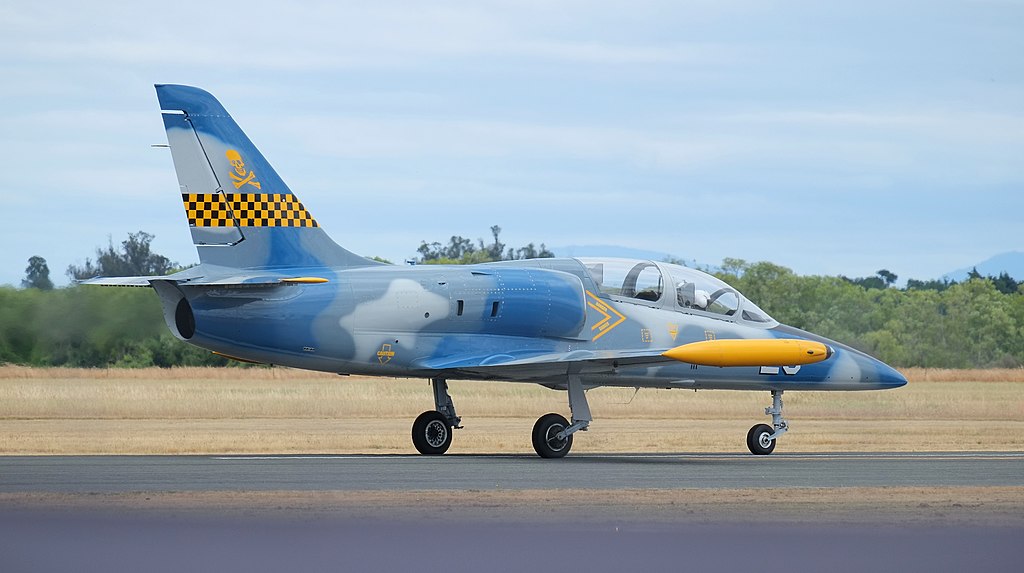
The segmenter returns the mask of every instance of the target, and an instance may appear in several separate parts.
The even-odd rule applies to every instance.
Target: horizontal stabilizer
[[[663,356],[686,363],[717,367],[766,366],[791,366],[811,364],[825,360],[832,355],[833,350],[826,345],[815,341],[792,339],[726,339],[695,342],[679,346],[664,352]]]
[[[305,276],[301,277],[262,275],[237,275],[207,279],[202,276],[183,278],[171,275],[167,276],[106,277],[98,277],[82,281],[78,284],[130,287],[150,287],[154,281],[168,281],[179,285],[200,286],[235,287],[261,287],[279,285],[310,284],[320,284],[329,282],[327,278]]]
[[[177,282],[184,282],[178,281],[172,276],[131,276],[129,277],[96,277],[89,279],[78,281],[78,284],[108,286],[133,287],[151,287],[151,281],[160,281],[158,280]]]

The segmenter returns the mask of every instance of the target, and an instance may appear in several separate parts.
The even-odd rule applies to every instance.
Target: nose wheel
[[[756,424],[748,431],[746,441],[747,446],[750,452],[756,455],[767,455],[772,453],[775,449],[776,443],[772,436],[774,433],[774,429],[766,424]]]
[[[757,455],[768,455],[774,451],[777,439],[788,431],[788,423],[783,417],[783,403],[782,399],[783,391],[774,389],[771,393],[773,401],[771,407],[765,409],[765,414],[772,416],[772,425],[762,424],[755,425],[747,432],[746,445],[751,453]]]

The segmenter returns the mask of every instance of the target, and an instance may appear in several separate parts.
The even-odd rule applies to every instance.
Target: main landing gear
[[[748,431],[746,441],[748,449],[755,455],[769,455],[775,450],[776,440],[788,431],[788,424],[782,415],[783,411],[782,390],[774,390],[771,392],[772,398],[772,406],[765,409],[765,415],[772,415],[772,426],[765,424],[756,424]]]
[[[532,443],[537,454],[543,458],[562,458],[570,451],[573,440],[573,434],[578,431],[586,431],[592,418],[581,380],[579,375],[569,375],[567,387],[570,406],[573,420],[571,424],[562,416],[553,412],[540,417],[535,424],[532,433]]]
[[[572,414],[572,423],[557,413],[546,414],[538,419],[532,431],[532,441],[535,451],[543,458],[561,458],[570,452],[574,433],[588,428],[592,418],[580,377],[576,375],[569,375],[567,381],[569,403]],[[440,455],[445,453],[451,445],[453,429],[461,428],[461,419],[456,413],[453,402],[448,392],[446,380],[442,378],[435,378],[431,380],[436,409],[419,414],[412,427],[412,441],[417,451],[425,455]]]
[[[461,418],[457,416],[452,400],[448,392],[446,380],[442,378],[435,378],[431,380],[436,410],[424,412],[417,417],[412,427],[412,442],[419,453],[426,455],[440,455],[445,453],[451,445],[453,430],[461,428]]]

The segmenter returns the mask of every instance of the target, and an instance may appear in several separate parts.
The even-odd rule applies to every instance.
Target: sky
[[[869,276],[883,267],[905,278],[933,278],[1005,251],[1024,250],[1024,1],[819,2],[727,1],[303,2],[31,2],[0,0],[0,224],[0,284],[19,284],[31,255],[44,256],[56,283],[66,285],[65,269],[137,230],[152,233],[154,250],[181,264],[196,263],[169,152],[151,145],[166,143],[153,83],[182,83],[204,88],[218,98],[326,231],[349,250],[398,262],[414,256],[421,241],[445,243],[452,234],[484,239],[497,224],[507,245],[613,245],[662,252],[713,266],[726,257],[771,261],[803,274]]]

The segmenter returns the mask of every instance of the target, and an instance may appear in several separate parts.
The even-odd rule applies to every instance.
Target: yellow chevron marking
[[[595,341],[609,332],[626,320],[624,315],[589,291],[585,291],[589,298],[587,305],[603,316],[603,318],[592,326],[591,331],[597,331],[591,341]]]

